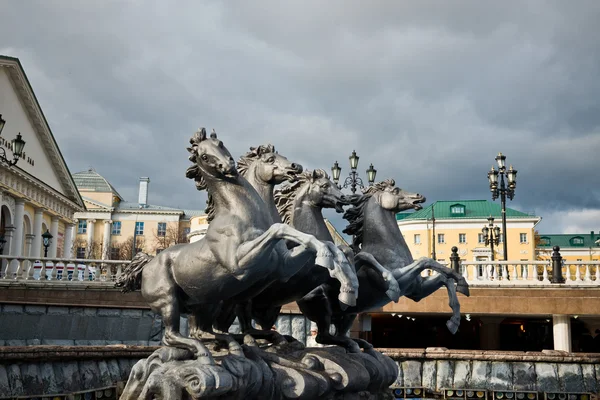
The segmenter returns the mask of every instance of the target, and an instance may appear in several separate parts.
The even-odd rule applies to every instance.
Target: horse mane
[[[343,216],[349,223],[342,233],[353,236],[352,248],[356,252],[358,252],[363,241],[364,225],[365,218],[364,213],[365,207],[368,201],[375,193],[383,191],[387,188],[395,186],[395,181],[392,179],[388,179],[363,189],[362,190],[363,194],[350,196],[349,200],[352,207],[346,210]]]
[[[250,151],[240,157],[237,163],[237,169],[241,176],[245,176],[251,164],[257,160],[261,155],[269,153],[275,153],[275,147],[270,144],[265,145],[261,145],[257,147],[251,147]]]
[[[186,169],[186,177],[190,179],[194,179],[197,190],[204,190],[208,188],[205,180],[197,163],[197,159],[198,155],[197,150],[199,144],[206,139],[206,132],[205,128],[199,128],[190,139],[191,147],[186,148],[190,154],[189,160],[194,164]],[[212,221],[216,212],[214,202],[210,193],[208,195],[207,206],[205,210],[208,222]],[[218,137],[214,129],[210,135],[210,138],[214,139]]]
[[[301,188],[307,183],[313,181],[314,179],[329,178],[328,174],[323,169],[316,169],[313,171],[305,171],[297,175],[294,183],[285,185],[280,189],[276,190],[274,193],[274,200],[278,211],[284,223],[291,224],[294,206],[293,207],[294,201]]]

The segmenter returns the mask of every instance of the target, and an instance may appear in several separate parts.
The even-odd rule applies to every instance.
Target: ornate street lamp
[[[44,249],[44,257],[47,258],[48,254],[48,248],[50,245],[52,241],[53,235],[47,230],[46,232],[42,234],[43,243]]]
[[[513,201],[516,185],[516,180],[517,170],[513,169],[512,164],[507,171],[505,164],[506,158],[501,152],[495,159],[498,165],[498,170],[496,170],[493,165],[491,169],[488,173],[488,178],[493,201],[500,197],[501,201],[502,215],[502,232],[504,233],[503,248],[505,262],[507,259],[507,239],[506,234],[507,230],[506,225],[506,197]],[[508,183],[506,187],[505,179],[505,175]],[[500,181],[497,180],[500,175]]]
[[[6,150],[2,147],[0,147],[0,161],[4,163],[9,167],[14,166],[23,155],[23,150],[25,142],[19,132],[14,140],[13,138],[11,142],[11,147],[13,154],[13,160],[9,160],[6,156]],[[6,122],[2,117],[0,113],[0,135],[3,129]]]
[[[333,180],[340,189],[350,187],[351,193],[356,194],[357,187],[364,188],[363,180],[358,176],[357,171],[359,157],[353,149],[349,159],[351,171],[349,176],[345,180],[343,185],[339,185],[339,181],[341,173],[341,168],[336,160],[331,170],[332,170],[332,176]],[[372,163],[367,171],[366,169],[369,187],[374,183],[377,171]]]
[[[491,215],[488,219],[489,223],[489,227],[485,226],[481,229],[484,236],[484,241],[486,246],[490,244],[491,250],[491,260],[493,261],[495,260],[494,251],[494,245],[498,246],[499,242],[500,234],[500,228],[497,226],[493,226],[494,219]]]

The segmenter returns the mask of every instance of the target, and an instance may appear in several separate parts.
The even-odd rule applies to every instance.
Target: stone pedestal
[[[398,377],[398,367],[390,358],[372,349],[357,353],[348,353],[340,347],[306,348],[298,341],[275,346],[260,346],[246,336],[246,343],[243,347],[243,354],[234,355],[215,347],[211,349],[216,365],[206,365],[193,358],[191,353],[186,350],[163,346],[146,359],[141,360],[134,366],[120,400],[129,400],[154,397],[166,400],[183,400],[203,398],[218,399],[258,399],[262,400],[335,398],[340,399],[378,399],[390,394],[389,387]]]

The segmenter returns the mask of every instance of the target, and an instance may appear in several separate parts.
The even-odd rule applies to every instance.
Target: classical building
[[[39,257],[43,255],[42,234],[48,230],[52,235],[53,239],[48,249],[48,257],[61,257],[66,255],[73,242],[74,213],[84,211],[84,204],[54,137],[21,64],[17,58],[0,56],[0,148],[5,152],[8,159],[12,159],[14,147],[11,140],[20,134],[25,143],[22,154],[15,165],[9,166],[4,162],[0,162],[0,236],[1,252],[6,255]],[[12,266],[0,268],[1,273],[14,273]]]
[[[552,252],[553,246],[559,246],[561,255],[565,261],[600,261],[600,232],[596,233],[592,232],[585,234],[539,234],[536,250],[539,260],[550,259]]]
[[[459,200],[457,201],[438,201],[427,207],[416,212],[397,214],[397,221],[400,229],[414,257],[431,257],[435,251],[436,260],[448,262],[452,247],[457,245],[460,258],[464,261],[486,261],[492,259],[491,245],[485,245],[485,236],[481,229],[489,226],[488,217],[494,217],[494,226],[501,228],[502,213],[500,204],[485,200]],[[507,224],[507,233],[501,232],[500,237],[500,243],[494,247],[494,260],[504,260],[503,247],[503,241],[507,238],[508,260],[535,260],[535,226],[541,221],[541,217],[536,216],[512,209],[506,208]]]
[[[109,181],[93,169],[74,173],[73,178],[86,207],[85,211],[76,213],[75,242],[73,247],[74,257],[80,259],[130,259],[135,252],[142,251],[153,255],[174,244],[187,242],[190,231],[190,218],[198,216],[202,217],[205,212],[198,210],[187,210],[158,205],[148,204],[150,179],[146,177],[139,178],[139,194],[137,202],[126,202]]]

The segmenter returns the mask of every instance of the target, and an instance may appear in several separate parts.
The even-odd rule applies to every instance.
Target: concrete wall
[[[147,309],[56,306],[10,304],[0,304],[0,346],[51,345],[97,345],[122,344],[158,345],[162,337],[162,323],[159,317]],[[295,314],[284,314],[279,317],[275,325],[281,334],[293,336],[304,344],[310,332],[310,322],[304,316]],[[181,332],[188,334],[187,318],[181,318]],[[231,333],[240,333],[237,319],[231,329]]]

